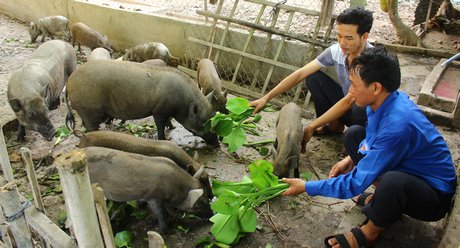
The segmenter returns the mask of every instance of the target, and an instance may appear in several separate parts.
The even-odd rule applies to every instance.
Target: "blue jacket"
[[[419,177],[432,187],[447,194],[454,193],[456,185],[456,175],[451,156],[445,141],[438,131],[427,119],[418,107],[411,101],[407,95],[399,91],[395,91],[389,95],[375,113],[368,105],[367,110],[368,121],[366,129],[366,137],[359,146],[359,152],[365,155],[351,172],[337,177],[324,180],[305,182],[306,193],[313,196],[319,195],[344,199],[352,197],[362,193],[381,175],[389,171],[401,171]]]

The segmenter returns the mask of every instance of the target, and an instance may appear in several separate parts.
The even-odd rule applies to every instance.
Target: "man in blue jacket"
[[[454,167],[450,152],[445,141],[437,130],[426,118],[419,108],[409,98],[406,94],[397,90],[400,85],[401,74],[397,57],[387,53],[384,47],[367,48],[350,66],[350,76],[351,84],[349,92],[353,97],[356,106],[365,106],[368,120],[366,127],[356,125],[350,127],[345,136],[345,146],[349,156],[333,166],[329,175],[329,179],[305,182],[300,179],[282,179],[291,186],[283,195],[297,195],[305,192],[312,196],[318,195],[345,199],[360,195],[357,202],[365,207],[361,210],[368,218],[368,222],[359,228],[354,228],[348,233],[325,238],[325,247],[367,247],[373,244],[382,232],[404,214],[423,221],[437,221],[444,217],[451,207],[457,181]],[[373,194],[362,193],[374,182],[376,189]]]

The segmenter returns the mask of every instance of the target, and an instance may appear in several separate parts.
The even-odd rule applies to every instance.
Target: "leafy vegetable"
[[[71,135],[71,130],[65,125],[61,125],[56,131],[55,137],[57,138],[55,142],[54,146],[56,146]]]
[[[254,124],[260,121],[261,117],[260,115],[255,115],[252,119],[248,119],[251,115],[253,111],[253,107],[250,106],[248,99],[237,97],[228,99],[225,109],[229,110],[229,114],[225,114],[218,112],[205,124],[205,128],[223,138],[222,142],[228,145],[228,152],[234,152],[246,142],[246,132],[256,135],[258,135],[256,130],[257,126]]]
[[[256,207],[268,200],[278,196],[287,189],[289,185],[280,181],[273,173],[273,167],[268,161],[262,160],[257,160],[249,165],[250,177],[244,176],[240,182],[224,182],[213,180],[212,187],[213,194],[217,197],[216,201],[212,203],[211,207],[216,213],[210,220],[214,223],[210,231],[214,235],[216,242],[222,243],[228,245],[236,243],[246,233],[255,232],[257,224],[257,214],[253,208]]]
[[[126,247],[130,248],[133,238],[133,236],[131,232],[127,230],[123,230],[125,231],[119,232],[115,235],[115,243],[116,247]]]

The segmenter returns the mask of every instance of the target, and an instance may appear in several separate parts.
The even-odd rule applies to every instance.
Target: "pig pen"
[[[30,148],[35,163],[47,214],[56,224],[62,219],[60,215],[65,211],[64,201],[59,188],[59,181],[51,178],[57,173],[52,162],[58,156],[76,148],[79,139],[73,135],[54,148],[54,141],[48,142],[36,132],[27,132],[25,143],[16,142],[16,122],[10,121],[13,114],[6,100],[6,86],[10,74],[21,66],[35,48],[27,46],[27,25],[0,14],[0,47],[3,55],[0,59],[0,104],[1,121],[5,125],[4,130],[9,156],[20,191],[25,196],[31,198],[24,167],[20,159],[19,148],[23,146]],[[320,197],[310,197],[302,195],[297,197],[279,197],[263,205],[259,217],[257,231],[244,237],[233,247],[321,247],[324,238],[334,233],[339,225],[354,205],[351,201]],[[197,151],[199,155],[199,161],[206,165],[210,178],[228,181],[239,181],[246,173],[247,165],[255,159],[264,158],[254,148],[242,147],[237,152],[238,156],[229,155],[224,144],[215,149],[206,147],[201,139],[193,136],[176,123],[177,128],[167,133],[167,138],[177,143],[188,152]],[[406,218],[389,230],[377,243],[374,247],[394,247],[396,239],[399,247],[436,247],[441,240],[446,222],[446,219],[433,223],[424,223],[410,220]],[[340,136],[323,136],[312,138],[308,145],[308,152],[301,157],[300,169],[301,173],[311,171],[307,165],[311,165],[321,178],[325,178],[333,164],[344,156]],[[211,222],[189,218],[179,219],[171,223],[174,228],[167,234],[163,236],[167,247],[194,247],[197,240],[204,236],[210,236]],[[415,100],[424,79],[438,61],[437,59],[406,55],[400,55],[404,83],[402,90],[408,92]],[[130,230],[135,238],[133,247],[147,247],[146,237],[147,230],[157,230],[157,221],[151,218],[140,221],[130,218],[121,228],[115,229],[114,233],[121,230]],[[260,136],[249,136],[249,142],[272,139],[275,135],[275,122],[278,112],[263,112],[258,129]],[[455,164],[459,165],[460,157],[459,152],[460,142],[458,130],[439,126],[438,130],[442,133],[451,150]],[[58,109],[50,112],[50,118],[57,127],[62,126],[67,109],[62,103]],[[140,126],[153,123],[152,117],[128,122]],[[101,126],[101,130],[116,130],[118,121],[113,125]],[[85,55],[79,55],[80,64],[86,60]],[[404,227],[402,231],[396,231],[399,225]],[[154,131],[148,138],[156,138]],[[305,125],[311,120],[303,119]],[[78,128],[81,129],[81,121],[78,121]],[[271,220],[274,225],[270,225],[267,220]],[[318,179],[313,175],[312,180]]]

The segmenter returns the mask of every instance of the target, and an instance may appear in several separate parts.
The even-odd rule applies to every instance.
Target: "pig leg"
[[[17,141],[22,142],[25,140],[25,128],[24,126],[19,124],[18,129],[17,137]]]
[[[147,201],[151,211],[152,211],[153,215],[158,219],[159,223],[160,234],[161,233],[165,233],[168,228],[167,224],[165,220],[165,216],[164,215],[165,213],[163,205],[161,201],[154,199],[152,199]]]
[[[175,129],[175,126],[172,124],[171,119],[172,118],[168,118],[168,121],[166,125],[167,126],[169,130]]]
[[[158,134],[158,140],[166,140],[165,135],[165,127],[168,122],[168,118],[156,116],[156,118],[154,115],[154,120],[157,128]]]
[[[51,103],[49,107],[48,106],[49,110],[52,110],[57,109],[60,104],[60,98],[58,98],[52,102]]]
[[[289,168],[294,170],[294,176],[295,178],[299,178],[300,177],[299,168],[299,158],[297,157],[295,158],[291,158],[289,164]]]

